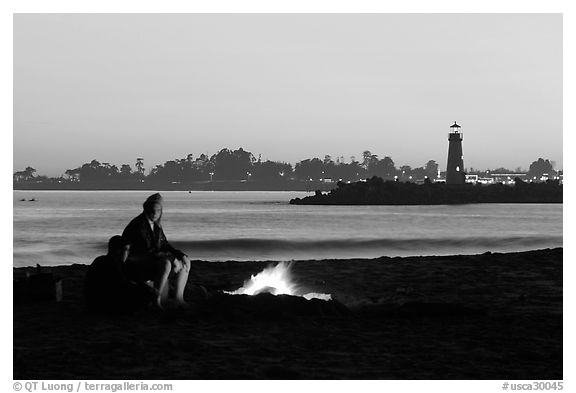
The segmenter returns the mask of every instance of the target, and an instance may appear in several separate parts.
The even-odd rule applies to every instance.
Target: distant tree
[[[416,167],[418,168],[413,168],[411,172],[412,179],[411,180],[409,175],[409,180],[415,181],[416,180],[421,180],[425,179],[428,175],[428,173],[425,168],[426,167]]]
[[[426,163],[425,168],[426,176],[431,179],[435,179],[437,176],[439,165],[434,160],[430,160]]]
[[[107,168],[98,161],[93,159],[90,163],[82,165],[80,171],[81,177],[81,181],[98,182],[104,180],[107,176]]]
[[[65,170],[65,174],[69,180],[87,183],[106,183],[118,179],[120,174],[117,167],[108,163],[101,163],[96,160],[92,160],[90,163],[86,163],[77,168]]]
[[[114,179],[119,177],[119,171],[117,166],[109,163],[102,163],[103,171],[104,175],[110,179]]]
[[[322,161],[318,158],[313,158],[300,161],[301,162],[296,163],[294,170],[295,177],[302,180],[309,180],[311,179],[316,180],[320,179],[323,175],[324,166]]]
[[[363,158],[362,165],[366,170],[368,170],[371,160],[373,156],[371,152],[369,150],[367,150],[362,153]]]
[[[142,177],[144,177],[145,168],[144,167],[144,159],[142,158],[137,158],[137,161],[135,165],[137,169],[137,173]]]
[[[362,165],[365,169],[367,172],[367,176],[369,177],[378,176],[377,174],[379,171],[379,160],[377,155],[371,153],[371,152],[367,150],[363,152],[363,160]]]
[[[181,168],[181,173],[180,175],[181,181],[186,182],[195,180],[193,164],[194,163],[193,158],[193,154],[187,154],[185,159],[176,160],[178,164]]]
[[[366,170],[361,166],[359,162],[355,160],[355,157],[351,157],[351,162],[347,165],[346,169],[347,173],[343,178],[352,181],[357,181],[359,180],[367,177]]]
[[[193,163],[193,167],[197,176],[197,180],[210,180],[212,176],[211,173],[214,173],[214,163],[210,160],[208,156],[202,153]]]
[[[18,171],[13,174],[13,180],[17,182],[24,181],[29,181],[35,178],[34,174],[37,172],[37,170],[29,166],[22,171]]]
[[[330,155],[325,155],[325,157],[323,161],[322,178],[331,178],[333,179],[338,177],[337,172],[338,174],[337,166]]]
[[[539,158],[538,160],[531,163],[527,174],[528,178],[532,179],[536,178],[538,181],[544,174],[548,174],[548,176],[555,176],[556,174],[551,163],[547,158],[546,160]]]
[[[252,179],[262,181],[271,181],[275,182],[287,180],[291,177],[292,173],[292,167],[290,164],[278,162],[268,161],[262,162],[260,161],[253,164],[252,170]]]
[[[132,169],[129,164],[122,164],[120,170],[120,174],[124,177],[130,177],[132,174]]]
[[[411,166],[407,165],[404,165],[399,168],[398,173],[399,178],[403,181],[409,180],[409,177],[412,176],[412,170]]]
[[[501,167],[500,167],[490,171],[493,173],[501,174],[506,173],[513,173],[513,171],[507,168]]]
[[[210,158],[214,165],[214,178],[217,180],[238,180],[247,179],[251,174],[252,166],[255,161],[255,159],[251,152],[245,151],[241,147],[237,150],[232,151],[226,148],[221,150]]]
[[[161,165],[159,165],[152,169],[148,177],[150,181],[156,181],[168,183],[175,182],[180,182],[182,179],[182,173],[181,166],[174,160],[170,160]]]
[[[371,152],[367,150],[363,152],[363,161],[361,165],[365,170],[365,177],[371,178],[375,176],[385,179],[390,179],[394,177],[396,170],[393,160],[387,156],[380,160],[377,155],[371,153]]]
[[[354,160],[350,163],[344,163],[342,162],[334,167],[334,173],[331,178],[346,181],[357,181],[366,178],[366,170],[361,166],[359,162]]]
[[[65,171],[65,175],[67,179],[68,180],[76,182],[80,180],[80,168],[76,168],[74,169],[68,169]]]
[[[393,179],[396,173],[396,170],[394,162],[391,158],[387,156],[380,160],[377,159],[377,156],[372,156],[375,158],[371,160],[368,170],[368,176],[371,177],[375,176],[379,177],[383,179]]]
[[[270,182],[294,179],[317,181],[322,178],[330,178],[345,183],[366,179],[392,180],[397,175],[404,181],[430,179],[436,179],[439,167],[435,160],[429,160],[423,167],[413,168],[407,165],[396,168],[393,160],[387,156],[382,159],[368,150],[363,151],[361,163],[354,156],[350,156],[350,163],[346,163],[343,156],[338,156],[335,161],[330,155],[325,155],[323,159],[317,158],[306,159],[296,163],[294,167],[290,164],[268,160],[262,162],[262,154],[256,160],[252,153],[241,148],[234,150],[225,148],[210,157],[204,153],[195,159],[193,154],[188,154],[183,158],[177,158],[155,166],[146,177],[143,158],[137,158],[134,172],[129,164],[122,164],[119,169],[115,164],[93,160],[79,167],[65,170],[64,177],[50,179],[44,176],[36,176],[36,169],[29,167],[13,174],[13,182],[30,181],[77,181],[105,185],[111,182],[121,183],[146,180],[158,184],[166,184],[174,182],[185,183],[198,181],[219,180],[243,180],[249,178],[264,182]],[[553,162],[540,158],[530,165],[528,178],[541,179],[542,175],[548,174],[549,179],[557,175]],[[513,170],[501,167],[490,171],[479,171],[478,175],[488,175],[492,173],[523,173],[519,167]]]
[[[33,178],[35,173],[38,171],[32,167],[29,166],[25,168],[24,172],[24,176],[28,179]]]

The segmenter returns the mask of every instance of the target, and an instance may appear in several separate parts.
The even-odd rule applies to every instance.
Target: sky
[[[422,166],[431,159],[445,167],[448,148],[447,133],[455,120],[462,126],[464,161],[466,169],[525,168],[540,157],[554,161],[556,170],[563,168],[562,145],[562,14],[16,14],[14,18],[14,125],[13,134],[14,172],[31,165],[41,174],[56,176],[93,159],[114,164],[133,164],[142,156],[147,169],[171,159],[215,153],[223,148],[243,148],[264,159],[294,163],[307,158],[330,156],[361,159],[363,150],[392,158],[396,165]]]

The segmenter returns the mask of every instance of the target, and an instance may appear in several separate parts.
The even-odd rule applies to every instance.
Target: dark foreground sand
[[[339,301],[328,303],[261,294],[255,297],[220,295],[217,291],[235,289],[270,263],[218,263],[196,262],[188,295],[196,307],[183,311],[146,311],[123,317],[103,317],[86,313],[83,306],[82,283],[87,266],[79,265],[49,268],[55,275],[63,279],[64,298],[62,302],[14,305],[14,379],[392,379],[562,379],[562,252],[560,248],[519,253],[464,256],[363,259],[353,260],[299,261],[292,266],[295,279],[304,286],[318,292],[331,293]],[[194,284],[203,284],[213,296],[208,301],[195,298]],[[24,269],[14,269],[15,277],[24,274]]]

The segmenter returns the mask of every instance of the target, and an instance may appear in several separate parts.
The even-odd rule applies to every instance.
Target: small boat
[[[27,199],[24,198],[20,199],[20,201],[27,201],[25,200]]]
[[[31,199],[29,199],[29,201],[34,202],[37,200],[34,198]]]

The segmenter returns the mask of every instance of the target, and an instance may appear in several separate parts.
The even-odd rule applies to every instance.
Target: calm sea
[[[214,261],[237,260],[246,261],[339,258],[367,258],[383,256],[435,255],[517,251],[562,246],[562,204],[485,204],[445,206],[292,206],[288,203],[291,198],[309,195],[302,192],[175,192],[162,192],[164,199],[163,227],[169,241],[195,259]],[[13,266],[77,264],[89,264],[96,256],[106,253],[106,241],[111,235],[120,234],[128,222],[142,211],[142,203],[152,191],[13,191],[14,206]]]

